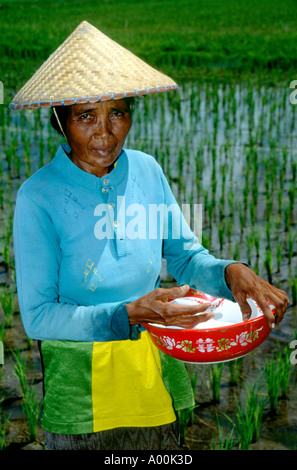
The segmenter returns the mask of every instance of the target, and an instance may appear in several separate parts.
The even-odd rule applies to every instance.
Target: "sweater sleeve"
[[[60,302],[58,290],[59,268],[61,257],[60,240],[50,217],[47,212],[40,207],[33,201],[20,189],[18,193],[14,217],[14,243],[17,287],[20,311],[25,331],[30,338],[38,340],[106,341],[135,339],[135,332],[131,330],[125,303],[111,303],[92,306],[86,306]]]
[[[193,233],[185,219],[172,193],[164,174],[162,172],[161,176],[164,192],[166,204],[168,208],[176,208],[172,211],[168,209],[168,214],[166,231],[167,235],[164,239],[163,248],[163,255],[167,262],[167,270],[172,275],[179,285],[187,284],[192,288],[217,297],[222,297],[234,301],[233,295],[226,282],[225,277],[225,270],[228,265],[237,261],[231,260],[219,259],[210,254],[198,241],[197,236]]]

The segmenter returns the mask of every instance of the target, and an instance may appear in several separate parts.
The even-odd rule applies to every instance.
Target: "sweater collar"
[[[78,167],[68,156],[71,150],[70,146],[67,144],[61,144],[55,156],[55,160],[62,170],[69,177],[78,184],[90,190],[97,191],[107,184],[111,186],[115,187],[122,182],[128,171],[128,160],[126,152],[123,149],[119,156],[116,165],[110,173],[102,177],[97,176],[87,172]]]

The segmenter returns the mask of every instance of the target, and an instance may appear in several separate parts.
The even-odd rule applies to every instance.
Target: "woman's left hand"
[[[249,319],[251,315],[251,309],[247,301],[248,298],[253,299],[258,305],[267,319],[270,328],[273,329],[276,323],[278,325],[283,318],[289,303],[289,298],[285,292],[273,286],[258,276],[248,267],[239,263],[233,263],[228,265],[225,272],[226,281],[229,285],[235,301],[239,304],[243,315],[243,320],[245,321]],[[276,312],[274,314],[268,304],[270,303],[276,308]]]

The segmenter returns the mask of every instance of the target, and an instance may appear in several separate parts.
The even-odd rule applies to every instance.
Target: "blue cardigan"
[[[216,296],[232,299],[232,294],[225,281],[225,267],[233,261],[216,259],[201,246],[185,222],[161,168],[153,157],[136,150],[123,150],[115,167],[106,177],[99,178],[80,169],[68,157],[69,147],[62,144],[51,162],[31,176],[19,189],[16,204],[14,224],[14,242],[19,305],[26,334],[31,338],[39,340],[107,341],[136,339],[138,334],[135,327],[130,328],[126,304],[148,293],[159,286],[162,257],[167,260],[167,270],[180,285],[184,284]]]

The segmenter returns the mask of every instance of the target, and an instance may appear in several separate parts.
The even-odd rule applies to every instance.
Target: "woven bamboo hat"
[[[69,105],[80,103],[95,102],[156,93],[176,89],[178,85],[170,78],[151,67],[133,54],[109,38],[84,20],[63,43],[49,57],[17,94],[10,105],[11,109],[23,109]]]

